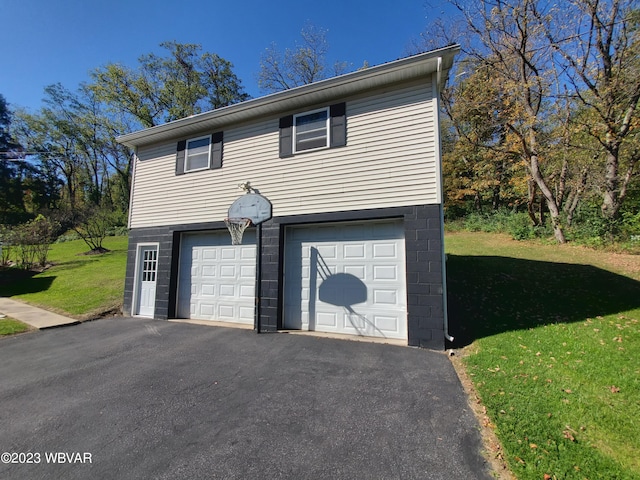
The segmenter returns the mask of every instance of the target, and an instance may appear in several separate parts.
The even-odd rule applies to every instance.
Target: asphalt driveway
[[[364,479],[490,479],[482,455],[476,420],[470,410],[455,372],[445,354],[413,348],[285,334],[256,334],[251,331],[131,318],[116,318],[0,339],[0,451],[2,455],[0,478],[14,479]]]

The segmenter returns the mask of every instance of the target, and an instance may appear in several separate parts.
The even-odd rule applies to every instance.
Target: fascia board
[[[435,50],[328,79],[235,104],[117,137],[118,142],[131,147],[136,147],[179,138],[185,138],[197,133],[227,128],[228,125],[276,115],[305,108],[310,105],[319,104],[392,84],[400,84],[437,72],[439,58],[441,63],[441,75],[445,80],[454,58],[460,48],[457,44],[441,49]]]

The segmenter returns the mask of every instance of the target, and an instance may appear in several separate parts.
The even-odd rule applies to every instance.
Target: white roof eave
[[[117,137],[118,142],[131,147],[137,147],[178,138],[185,138],[202,131],[222,129],[227,125],[280,114],[287,111],[294,111],[312,105],[350,96],[361,92],[383,87],[390,84],[403,83],[437,72],[440,67],[440,89],[444,85],[455,56],[460,48],[457,44],[443,48],[424,53],[291,89],[235,104]]]

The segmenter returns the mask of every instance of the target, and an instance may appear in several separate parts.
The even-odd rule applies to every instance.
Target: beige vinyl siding
[[[176,142],[139,149],[136,167],[131,210],[131,228],[140,227],[220,221],[226,216],[229,205],[242,193],[236,185],[247,180],[272,202],[274,216],[439,203],[440,197],[436,121],[436,101],[433,97],[431,81],[417,85],[347,101],[347,146],[297,154],[292,157],[280,159],[278,149],[279,142],[278,117],[224,130],[224,152],[222,169],[175,175]]]

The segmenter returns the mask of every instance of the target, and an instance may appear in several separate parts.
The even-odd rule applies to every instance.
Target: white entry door
[[[286,232],[285,251],[284,327],[288,329],[312,330],[366,336],[407,339],[407,319],[404,232],[402,221],[372,221],[311,225],[288,228]]]
[[[140,247],[138,255],[138,278],[137,307],[134,314],[147,317],[153,317],[155,308],[156,290],[157,264],[158,247],[154,245],[153,246],[144,246]]]
[[[255,229],[250,229],[245,232],[242,245],[233,245],[228,231],[183,234],[181,242],[177,318],[212,320],[239,323],[254,324],[256,258]]]

